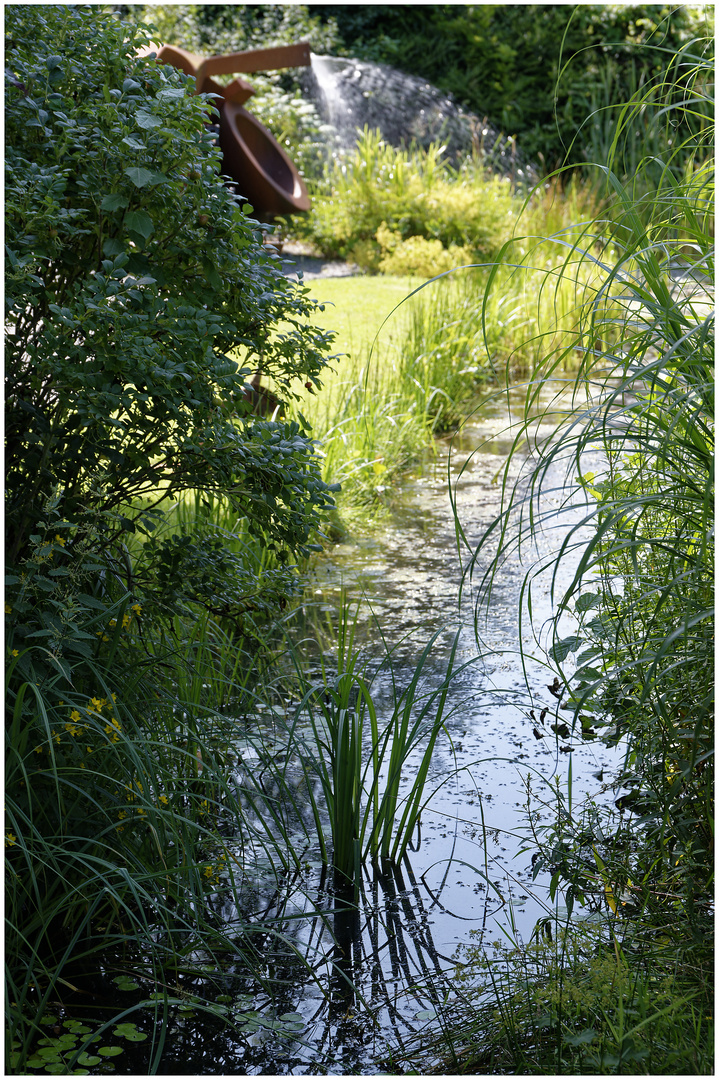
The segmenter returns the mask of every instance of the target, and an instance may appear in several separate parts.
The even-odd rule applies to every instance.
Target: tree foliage
[[[219,154],[207,125],[207,103],[194,95],[184,75],[136,54],[148,37],[93,6],[17,6],[6,9],[6,522],[10,563],[17,568],[40,544],[39,523],[60,522],[65,560],[81,547],[109,559],[129,588],[131,576],[120,557],[123,538],[137,530],[148,532],[165,502],[193,488],[227,498],[255,538],[280,554],[306,551],[331,497],[319,474],[307,425],[258,419],[249,409],[245,379],[258,366],[273,379],[279,395],[287,400],[298,377],[318,388],[331,338],[307,322],[315,306],[304,288],[282,276],[277,259],[263,247],[261,231],[219,176]]]
[[[312,8],[317,17],[334,21],[346,51],[423,77],[455,95],[460,102],[481,117],[486,116],[507,135],[517,136],[524,154],[553,168],[562,163],[572,147],[572,162],[583,162],[584,132],[573,148],[572,142],[592,107],[592,96],[610,64],[617,77],[613,100],[626,101],[640,83],[654,77],[668,65],[675,51],[696,33],[697,22],[709,17],[692,8],[663,5],[515,5],[493,4],[471,5],[438,4],[409,7],[394,5],[323,5]]]

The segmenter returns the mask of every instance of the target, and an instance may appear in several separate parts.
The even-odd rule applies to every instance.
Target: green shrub
[[[252,414],[244,380],[259,365],[285,400],[293,400],[295,379],[319,387],[330,339],[307,319],[318,307],[263,248],[261,231],[222,182],[206,109],[183,74],[135,54],[148,38],[96,6],[17,6],[6,8],[6,377],[7,679],[6,776],[10,1023],[21,1069],[35,1037],[34,1026],[71,966],[113,951],[160,980],[160,963],[178,966],[184,942],[214,941],[206,901],[224,859],[236,903],[238,886],[219,829],[223,813],[237,824],[243,814],[220,753],[228,743],[215,709],[240,665],[252,666],[237,639],[221,656],[191,637],[221,635],[207,611],[232,619],[282,606],[290,576],[286,568],[258,577],[256,551],[272,551],[280,564],[308,549],[332,496],[322,480],[306,421],[272,422]],[[186,529],[152,539],[173,501],[196,490],[224,502],[256,555],[223,548],[215,531]],[[196,671],[214,664],[214,682]]]
[[[313,205],[306,220],[293,222],[293,230],[311,239],[325,254],[352,258],[365,268],[375,269],[383,256],[377,233],[382,225],[405,241],[415,237],[438,242],[443,250],[460,247],[470,249],[475,260],[493,258],[511,234],[517,206],[508,181],[486,175],[479,167],[458,175],[442,159],[442,148],[438,145],[407,151],[393,148],[382,140],[379,132],[364,129],[353,152],[335,160],[328,166],[325,179],[313,188]]]
[[[291,397],[295,377],[318,384],[328,345],[325,335],[305,322],[315,305],[280,273],[276,261],[263,253],[259,228],[247,218],[218,177],[218,155],[204,126],[204,102],[185,91],[186,78],[170,68],[132,57],[141,38],[126,38],[126,27],[93,9],[47,8],[31,20],[22,7],[8,10],[8,62],[14,74],[7,87],[6,309],[7,313],[7,526],[11,535],[10,562],[22,560],[48,498],[58,493],[57,512],[72,524],[102,517],[102,551],[111,552],[127,533],[147,525],[148,513],[131,505],[136,498],[199,488],[225,493],[256,535],[275,548],[306,548],[328,495],[317,476],[311,439],[303,427],[259,420],[247,410],[243,379],[260,363],[282,395]],[[287,328],[280,336],[272,332],[279,318]],[[66,534],[66,555],[72,551],[72,534]],[[235,350],[243,357],[241,365],[228,357]]]
[[[380,247],[380,257],[377,267],[381,273],[424,277],[428,278],[442,273],[461,265],[468,265],[473,261],[474,253],[469,248],[451,244],[445,249],[439,239],[429,240],[420,236],[414,236],[403,239],[400,233],[392,233],[384,222],[375,236]]]

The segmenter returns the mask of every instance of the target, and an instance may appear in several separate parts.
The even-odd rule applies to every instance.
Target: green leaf
[[[125,223],[130,231],[137,233],[145,239],[148,239],[154,230],[154,225],[152,220],[148,214],[140,210],[128,213],[125,218]]]
[[[552,658],[557,662],[563,661],[570,653],[575,651],[581,645],[583,640],[575,635],[573,635],[555,643],[550,651]]]
[[[123,1048],[118,1046],[110,1046],[104,1047],[98,1049],[98,1054],[104,1057],[113,1057],[118,1055],[123,1052]]]
[[[93,1066],[99,1064],[102,1059],[96,1055],[90,1055],[84,1052],[78,1056],[78,1064],[85,1066]]]
[[[102,210],[110,212],[122,208],[126,208],[129,204],[128,196],[118,193],[111,193],[103,198],[100,205]]]
[[[149,129],[162,126],[163,122],[162,119],[154,114],[143,109],[138,109],[135,115],[135,120],[139,127],[143,129]]]
[[[125,249],[123,243],[116,238],[107,238],[103,243],[102,251],[105,256],[109,258],[113,258],[123,253]]]
[[[141,188],[152,182],[155,175],[152,171],[146,169],[138,166],[134,166],[125,169],[124,172],[137,188]]]
[[[590,1043],[596,1038],[596,1032],[591,1027],[576,1035],[566,1035],[562,1038],[564,1043],[571,1046],[577,1046]]]

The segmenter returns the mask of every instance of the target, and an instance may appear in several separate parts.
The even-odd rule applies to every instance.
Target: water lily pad
[[[45,1046],[36,1051],[37,1056],[46,1062],[53,1061],[60,1061],[60,1054],[55,1046]]]
[[[83,1034],[88,1033],[93,1029],[77,1020],[65,1020],[62,1025],[68,1029],[68,1030],[77,1034]]]
[[[102,1059],[96,1055],[89,1055],[84,1052],[78,1057],[78,1064],[82,1066],[88,1066],[88,1067],[96,1065],[100,1063]]]
[[[136,1023],[128,1022],[123,1022],[115,1027],[113,1030],[113,1034],[118,1037],[127,1038],[138,1034]]]
[[[118,989],[126,991],[136,990],[140,988],[138,982],[127,976],[122,975],[116,977],[112,980]]]
[[[118,1046],[110,1046],[106,1047],[102,1047],[98,1049],[98,1054],[104,1057],[113,1057],[118,1055],[123,1052],[123,1048]]]
[[[53,1062],[45,1066],[45,1071],[52,1074],[61,1074],[66,1073],[67,1067],[65,1063],[60,1061],[61,1062]]]

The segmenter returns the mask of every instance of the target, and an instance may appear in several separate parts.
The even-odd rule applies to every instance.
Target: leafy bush
[[[440,242],[441,248],[464,247],[472,251],[475,259],[494,257],[513,229],[515,204],[509,182],[495,177],[487,177],[479,167],[457,174],[442,160],[442,148],[438,145],[407,151],[393,148],[383,141],[379,132],[365,129],[351,154],[333,159],[322,183],[315,185],[312,209],[305,220],[293,222],[293,231],[309,238],[326,254],[352,258],[364,267],[375,269],[382,257],[382,245],[376,234],[383,226],[406,242],[412,236]],[[384,238],[391,244],[388,233]]]
[[[177,959],[180,940],[212,939],[204,895],[216,885],[221,813],[238,822],[242,811],[218,752],[229,736],[218,734],[216,685],[249,661],[236,639],[229,658],[187,643],[187,624],[215,639],[221,630],[202,613],[219,608],[218,618],[281,606],[291,575],[281,565],[308,549],[332,497],[320,474],[306,421],[272,422],[251,413],[244,379],[260,365],[286,400],[293,400],[297,378],[319,388],[330,337],[307,321],[318,307],[263,248],[261,231],[219,178],[219,153],[207,128],[207,107],[180,72],[135,55],[148,38],[94,6],[17,6],[6,8],[6,384],[7,670],[6,789],[11,1022],[21,1069],[34,1037],[33,1026],[71,964],[114,947],[156,966],[160,955]],[[181,495],[198,490],[224,501],[258,551],[273,551],[280,566],[263,597],[253,562],[220,547],[216,533],[187,530],[153,541],[165,512]],[[215,667],[215,683],[196,674],[197,657]]]
[[[451,244],[445,249],[439,239],[429,240],[420,236],[414,236],[403,239],[400,233],[392,233],[384,222],[377,231],[376,238],[381,254],[378,264],[380,272],[388,274],[430,277],[447,271],[457,266],[470,264],[475,256],[469,248]]]
[[[311,438],[303,427],[258,420],[248,410],[243,378],[259,364],[287,398],[298,375],[318,385],[328,345],[326,337],[304,321],[317,305],[280,274],[276,261],[262,251],[259,229],[242,211],[221,181],[203,102],[185,92],[185,78],[171,68],[132,58],[140,37],[123,40],[127,30],[110,18],[101,21],[97,48],[88,50],[99,20],[92,10],[48,9],[39,24],[14,7],[8,14],[8,60],[14,74],[7,87],[7,367],[7,515],[11,563],[23,557],[49,497],[58,492],[57,512],[70,523],[102,518],[102,550],[110,553],[126,533],[148,526],[148,511],[133,508],[134,499],[196,488],[228,493],[237,515],[248,520],[251,531],[273,546],[305,549],[329,495],[316,476]],[[272,332],[279,318],[287,325],[281,335]]]

